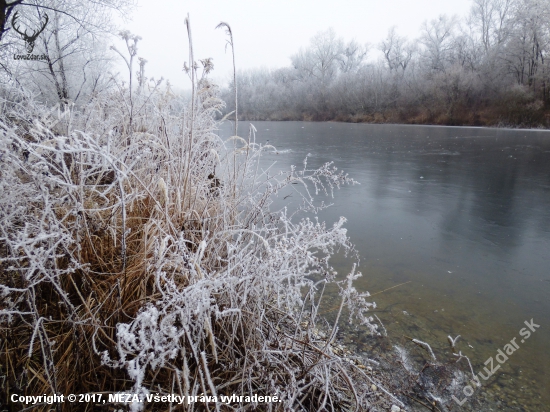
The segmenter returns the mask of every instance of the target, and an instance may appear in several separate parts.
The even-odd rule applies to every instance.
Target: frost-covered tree
[[[337,73],[339,59],[341,58],[344,47],[342,39],[336,37],[335,31],[332,28],[319,32],[311,39],[309,47],[301,50],[296,54],[291,57],[292,63],[297,72],[299,77],[303,79],[312,77],[319,81],[324,85],[328,85]]]
[[[469,19],[474,24],[477,29],[486,54],[489,54],[495,48],[503,44],[506,40],[509,34],[509,26],[515,0],[473,0],[473,4],[471,10]]]
[[[398,35],[394,26],[388,32],[387,38],[380,43],[379,48],[382,52],[386,63],[390,71],[395,71],[399,70],[403,72],[406,70],[412,58],[415,51],[415,46],[409,43],[406,38]]]
[[[318,33],[307,46],[291,56],[292,66],[264,76],[265,89],[261,83],[249,95],[262,105],[242,102],[243,107],[248,106],[255,119],[298,119],[443,123],[448,124],[515,124],[548,125],[544,114],[550,102],[548,55],[550,51],[550,3],[546,0],[475,0],[468,16],[464,18],[442,16],[422,24],[419,39],[409,39],[399,36],[396,28],[391,28],[386,37],[378,46],[380,60],[365,58],[366,49],[355,40],[345,43],[332,29]]]
[[[357,72],[361,67],[367,56],[369,48],[368,45],[360,45],[356,40],[351,40],[343,46],[343,47],[339,61],[339,67],[341,72],[344,73]]]
[[[504,59],[508,68],[519,84],[526,85],[534,92],[542,91],[543,95],[547,95],[548,68],[547,55],[550,51],[550,27],[549,23],[550,15],[550,5],[547,1],[529,0],[522,0],[515,4],[513,23],[510,28],[510,32],[504,52]]]
[[[36,26],[39,21],[47,21],[42,31],[35,41],[34,54],[47,56],[47,60],[8,60],[7,64],[10,72],[15,73],[14,80],[24,83],[27,88],[31,86],[48,101],[79,101],[85,96],[89,96],[106,86],[108,68],[113,56],[107,53],[112,34],[116,32],[112,17],[113,12],[127,12],[133,4],[133,0],[76,1],[72,0],[49,0],[37,2],[25,2],[17,5],[16,12],[21,30]],[[21,40],[15,30],[9,30],[4,40],[14,42]]]
[[[453,51],[454,44],[453,37],[456,26],[456,18],[450,18],[442,14],[436,19],[422,23],[422,33],[419,41],[424,47],[421,53],[422,61],[426,69],[431,72],[440,72],[445,70],[451,60]]]

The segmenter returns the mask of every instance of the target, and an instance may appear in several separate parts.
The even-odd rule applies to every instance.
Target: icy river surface
[[[295,166],[300,169],[307,154],[309,169],[330,161],[361,184],[336,190],[334,198],[319,198],[335,205],[321,213],[320,218],[330,224],[345,216],[349,236],[360,254],[360,270],[364,276],[357,281],[357,288],[378,295],[371,297],[378,305],[377,312],[391,335],[404,346],[403,334],[430,342],[439,353],[450,352],[446,335],[462,335],[456,346],[473,360],[474,371],[482,370],[485,362],[514,338],[519,347],[479,391],[493,402],[498,410],[550,411],[550,131],[423,126],[296,122],[252,122],[257,130],[255,142],[273,145],[277,150],[263,157],[262,168],[271,167],[272,173]],[[276,206],[295,205],[299,196],[290,192],[291,196],[277,201]],[[538,326],[527,339],[519,333],[531,321]],[[337,258],[333,264],[343,272],[349,269],[347,260]],[[248,137],[249,122],[239,122],[239,136]],[[230,137],[232,124],[225,123],[220,132],[221,137]],[[357,344],[361,336],[349,340]]]

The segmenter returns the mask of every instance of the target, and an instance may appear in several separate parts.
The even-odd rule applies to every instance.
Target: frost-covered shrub
[[[216,133],[220,123],[215,120],[223,105],[215,85],[193,68],[195,93],[187,104],[152,80],[132,96],[125,87],[96,96],[89,105],[75,109],[68,105],[51,109],[38,105],[32,98],[16,91],[3,94],[17,97],[3,103],[0,124],[0,347],[6,390],[0,398],[6,404],[11,393],[29,395],[61,393],[128,392],[144,396],[150,393],[193,395],[277,395],[282,402],[262,405],[266,409],[339,409],[368,404],[368,390],[355,388],[370,379],[335,346],[338,320],[344,309],[376,333],[376,327],[366,313],[371,305],[351,284],[359,274],[354,271],[338,282],[329,259],[336,250],[352,251],[342,219],[328,227],[311,216],[319,209],[314,197],[354,181],[329,164],[311,171],[307,165],[270,177],[257,167],[262,154],[274,148],[256,144],[253,125],[247,138],[234,136],[225,143]],[[296,183],[304,185],[302,215],[270,210],[272,199],[281,189]],[[342,299],[336,322],[330,325],[317,314],[326,284],[337,283]],[[131,408],[139,409],[147,405],[134,403]]]

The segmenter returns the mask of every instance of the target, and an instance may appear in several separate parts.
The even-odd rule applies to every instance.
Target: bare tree
[[[11,15],[14,11],[14,8],[24,2],[21,0],[14,0],[10,2],[6,0],[0,0],[0,42],[4,34],[7,30],[6,27],[6,23],[9,19]]]
[[[319,32],[311,39],[309,48],[301,50],[296,54],[291,57],[292,63],[295,68],[299,72],[301,77],[313,77],[319,80],[325,87],[336,76],[338,68],[338,63],[342,56],[344,49],[344,45],[342,39],[336,37],[335,31],[331,28],[330,29]]]
[[[359,69],[366,58],[369,48],[368,44],[363,46],[354,40],[350,40],[342,49],[341,54],[339,62],[339,67],[342,73],[356,72]]]
[[[69,0],[52,1],[22,0],[13,0],[9,2],[6,0],[0,0],[0,41],[2,41],[3,36],[8,30],[6,26],[12,13],[16,12],[16,6],[18,10],[24,10],[30,8],[46,11],[46,10],[53,11],[63,14],[71,18],[75,21],[85,24],[87,19],[82,20],[82,16],[79,16],[72,13],[72,9],[74,5],[82,5],[89,8],[99,7],[100,8],[120,11],[122,15],[126,14],[134,4],[134,0],[87,0],[83,1]],[[109,22],[104,20],[103,25]]]
[[[388,32],[387,38],[379,44],[379,48],[383,53],[387,65],[391,72],[399,69],[405,71],[413,56],[415,49],[414,45],[408,42],[406,38],[398,35],[394,26]]]
[[[514,0],[474,0],[470,14],[470,18],[479,31],[482,43],[487,54],[493,47],[503,43],[506,39],[508,34],[507,27],[510,21]]]
[[[17,9],[18,24],[24,26],[33,20],[44,21],[43,31],[35,41],[35,53],[47,56],[47,60],[37,61],[11,61],[6,63],[18,72],[18,80],[39,92],[48,100],[77,101],[86,95],[92,94],[107,83],[107,68],[111,58],[107,53],[107,41],[115,31],[112,16],[113,10],[125,11],[133,4],[131,0],[104,0],[79,2],[75,0],[45,0],[31,4],[20,2]],[[8,36],[16,35],[11,30]],[[23,18],[19,24],[19,16]]]
[[[428,70],[435,72],[444,71],[446,66],[449,61],[453,47],[453,33],[457,22],[455,17],[451,18],[441,14],[437,19],[422,23],[422,34],[420,38],[420,43],[424,45],[423,59]]]
[[[519,84],[526,85],[534,92],[540,91],[547,98],[547,87],[549,70],[546,56],[550,48],[550,26],[547,22],[550,18],[550,5],[547,1],[531,0],[522,0],[516,4],[514,15],[513,24],[510,29],[510,37],[506,44],[504,59],[509,70]]]

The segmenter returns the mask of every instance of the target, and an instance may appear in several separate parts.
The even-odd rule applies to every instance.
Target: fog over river
[[[516,336],[520,340],[519,332],[531,318],[540,326],[480,390],[503,410],[550,410],[549,380],[550,303],[550,131],[336,123],[287,122],[252,122],[257,129],[256,142],[276,146],[278,153],[267,154],[261,163],[273,173],[295,165],[300,168],[309,153],[308,168],[314,168],[331,161],[361,184],[336,190],[334,199],[319,198],[335,205],[320,213],[320,218],[330,224],[345,216],[349,235],[361,256],[360,269],[364,276],[357,281],[357,289],[374,293],[403,284],[371,298],[378,304],[377,313],[396,342],[404,345],[403,334],[430,342],[441,353],[450,352],[446,335],[461,335],[458,348],[472,359],[475,371],[482,370],[484,362]],[[289,190],[274,206],[296,207],[299,195]],[[350,266],[350,261],[339,259],[333,264],[344,273]],[[248,122],[240,122],[240,136],[248,136]],[[219,135],[229,137],[232,125],[225,123]]]

